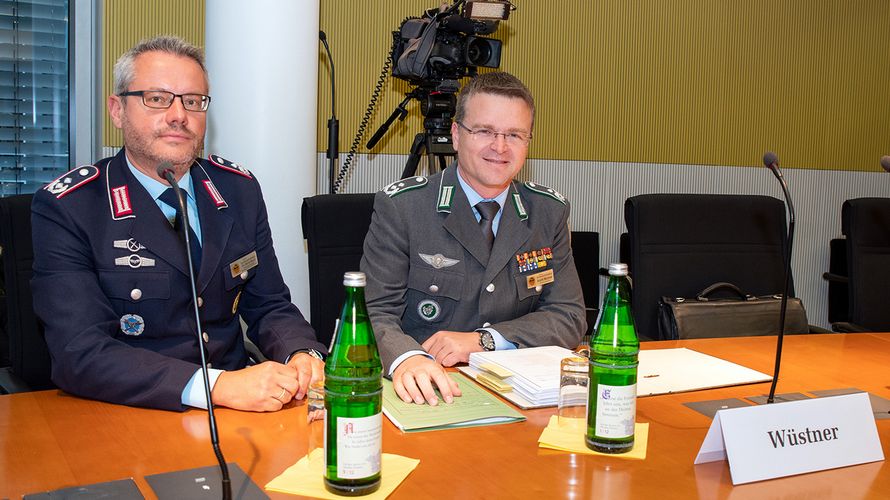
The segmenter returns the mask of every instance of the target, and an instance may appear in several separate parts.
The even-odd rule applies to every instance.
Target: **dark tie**
[[[493,221],[500,208],[499,204],[494,201],[490,201],[486,202],[478,202],[475,206],[481,217],[479,223],[481,229],[486,241],[489,251],[493,244],[495,237],[493,230]]]
[[[175,209],[175,218],[171,222],[173,227],[177,232],[182,225],[182,215],[175,191],[170,187],[160,195],[159,199],[171,207]],[[190,252],[192,257],[193,267],[196,274],[200,270],[201,262],[201,246],[197,236],[193,229],[189,226]]]

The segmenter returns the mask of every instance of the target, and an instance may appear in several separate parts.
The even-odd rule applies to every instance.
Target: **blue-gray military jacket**
[[[570,209],[564,197],[552,189],[532,183],[512,182],[492,250],[488,250],[478,223],[457,178],[457,168],[453,165],[429,178],[415,177],[394,183],[376,195],[371,225],[365,241],[361,268],[367,275],[366,301],[385,370],[398,356],[410,350],[421,350],[420,344],[438,330],[470,331],[489,326],[520,347],[555,345],[573,348],[577,346],[586,327],[582,292],[571,252],[568,218]]]
[[[184,411],[180,393],[201,364],[184,245],[154,200],[130,172],[122,149],[115,157],[72,170],[36,193],[32,206],[32,231],[34,243],[34,275],[32,281],[35,311],[44,324],[47,344],[52,358],[52,380],[62,389],[78,395],[124,404]],[[197,159],[190,170],[202,231],[202,260],[197,279],[198,300],[209,364],[224,371],[243,368],[248,362],[239,317],[248,324],[248,336],[269,359],[283,363],[292,352],[309,348],[326,351],[290,298],[279,270],[259,184],[247,170],[212,154],[209,160]]]

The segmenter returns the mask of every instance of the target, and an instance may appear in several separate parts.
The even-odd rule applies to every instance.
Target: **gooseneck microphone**
[[[331,78],[331,117],[328,121],[328,147],[326,157],[329,161],[329,194],[335,194],[334,188],[336,172],[336,161],[338,157],[338,137],[339,123],[335,113],[335,87],[334,64],[330,49],[327,40],[326,35],[324,31],[319,31],[319,37],[326,50],[330,66]]]
[[[890,155],[886,155],[881,158],[880,163],[882,167],[885,171],[890,172]]]
[[[181,223],[184,237],[184,247],[187,258],[192,297],[192,301],[196,323],[197,344],[199,348],[202,373],[208,412],[209,426],[211,441],[214,452],[219,463],[222,479],[222,491],[224,500],[231,500],[231,482],[227,465],[220,447],[211,395],[211,391],[206,357],[203,340],[201,336],[201,325],[196,288],[196,280],[192,255],[190,251],[191,246],[187,205],[184,194],[175,179],[172,163],[165,161],[158,166],[156,171],[158,176],[166,180],[176,195],[182,219]]]
[[[768,151],[763,157],[763,162],[780,182],[788,206],[789,220],[786,253],[784,257],[784,281],[781,304],[774,373],[769,394],[767,400],[767,404],[772,404],[774,400],[776,387],[779,376],[784,334],[787,304],[790,284],[792,250],[795,222],[794,208],[787,185],[779,166],[777,154]]]

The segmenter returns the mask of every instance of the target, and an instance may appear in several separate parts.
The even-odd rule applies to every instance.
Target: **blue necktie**
[[[182,225],[182,215],[175,191],[170,187],[159,196],[159,199],[171,207],[175,209],[175,217],[171,222],[174,230],[178,231]],[[197,236],[189,224],[188,228],[190,241],[190,251],[192,258],[193,266],[196,276],[200,269],[201,263],[201,246]]]

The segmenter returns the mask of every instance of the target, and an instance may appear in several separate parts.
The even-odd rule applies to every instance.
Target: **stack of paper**
[[[469,365],[458,369],[464,373],[495,390],[504,398],[524,409],[557,405],[558,399],[560,360],[576,355],[570,350],[554,346],[475,353],[470,354]],[[648,396],[770,381],[771,376],[728,361],[685,348],[646,350],[640,352],[637,387],[637,396]],[[485,380],[496,377],[499,385],[495,388]]]
[[[574,355],[571,350],[555,346],[545,346],[536,348],[470,353],[469,366],[476,371],[503,375],[501,378],[504,383],[509,385],[515,393],[533,407],[557,405],[560,380],[560,360]]]

